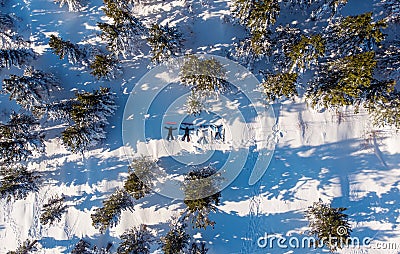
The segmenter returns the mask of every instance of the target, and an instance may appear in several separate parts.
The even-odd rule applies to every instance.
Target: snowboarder
[[[203,144],[208,144],[207,136],[208,130],[209,129],[205,127],[207,126],[202,125],[200,129],[198,131],[200,138],[197,142],[200,143],[203,141]]]
[[[172,133],[173,130],[177,130],[178,129],[173,127],[171,125],[170,127],[166,127],[164,128],[168,130],[167,141],[174,140],[174,137]]]
[[[187,125],[185,128],[180,127],[180,129],[185,131],[183,138],[182,136],[182,141],[186,140],[184,139],[187,138],[187,142],[190,142],[190,131],[191,131],[195,130],[193,128],[189,128]]]

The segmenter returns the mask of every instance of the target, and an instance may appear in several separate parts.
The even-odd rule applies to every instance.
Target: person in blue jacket
[[[224,133],[223,125],[214,125],[215,131],[216,132],[215,135],[215,141],[218,138],[223,140],[224,142],[225,140],[225,135],[221,135],[226,133]]]

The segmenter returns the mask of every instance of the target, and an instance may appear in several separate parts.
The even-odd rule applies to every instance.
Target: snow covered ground
[[[58,136],[62,127],[45,122],[46,154],[34,159],[30,166],[43,173],[46,179],[40,192],[14,203],[0,202],[0,254],[14,249],[27,238],[38,239],[44,253],[69,253],[81,237],[102,248],[111,242],[115,251],[121,234],[130,227],[145,224],[160,236],[168,229],[168,221],[174,216],[178,216],[185,206],[177,193],[153,193],[138,201],[133,212],[123,212],[120,223],[102,235],[91,224],[90,215],[115,188],[122,186],[132,154],[147,153],[160,161],[160,165],[175,177],[188,171],[187,165],[206,165],[211,163],[219,169],[224,168],[232,180],[222,191],[221,202],[216,213],[211,213],[210,218],[216,222],[215,227],[206,230],[188,228],[191,235],[208,243],[209,253],[321,253],[321,249],[264,249],[257,246],[257,240],[265,234],[301,238],[308,225],[303,212],[314,202],[320,199],[333,205],[346,207],[353,229],[352,237],[371,237],[376,241],[400,244],[400,134],[393,129],[374,127],[366,113],[337,113],[312,109],[301,99],[274,105],[267,109],[269,119],[264,119],[268,128],[262,129],[253,121],[249,107],[257,107],[235,90],[224,99],[219,98],[211,103],[212,111],[195,118],[184,114],[180,108],[189,90],[172,83],[159,90],[161,94],[142,119],[146,123],[140,126],[129,125],[129,109],[139,110],[143,105],[139,98],[129,97],[131,91],[152,92],[140,80],[149,71],[150,57],[142,56],[124,61],[124,74],[120,78],[110,81],[97,81],[86,71],[72,66],[52,53],[47,44],[51,34],[57,34],[73,42],[94,43],[98,40],[96,23],[102,18],[101,0],[91,1],[82,12],[73,13],[49,0],[9,0],[5,8],[21,18],[22,33],[28,34],[39,57],[32,63],[39,69],[53,73],[61,80],[64,90],[59,94],[60,98],[69,97],[74,89],[90,91],[101,86],[111,87],[116,94],[118,108],[106,129],[108,137],[100,146],[83,154],[72,154],[64,148]],[[136,8],[137,15],[147,24],[156,21],[178,26],[186,40],[183,46],[195,53],[206,53],[225,57],[233,42],[244,36],[243,28],[228,22],[230,0],[193,2],[192,13],[184,0],[152,1]],[[166,121],[191,122],[198,127],[202,124],[224,124],[227,128],[225,141],[214,141],[207,135],[209,144],[199,144],[194,130],[191,142],[164,140],[168,132],[164,128]],[[52,226],[41,225],[39,220],[41,205],[54,194],[65,195],[69,210],[60,222]],[[0,95],[1,120],[5,120],[11,109],[19,108],[4,95]],[[350,0],[345,13],[359,13],[372,1]],[[250,181],[256,162],[261,159],[268,167],[258,182]],[[342,250],[341,253],[400,253],[400,247],[396,250]],[[250,128],[251,137],[245,136],[246,128]],[[236,115],[224,109],[229,108],[241,114]],[[240,87],[245,94],[254,90]],[[173,134],[181,138],[183,131],[177,131]],[[5,69],[0,76],[8,75]],[[148,50],[144,44],[143,51]]]

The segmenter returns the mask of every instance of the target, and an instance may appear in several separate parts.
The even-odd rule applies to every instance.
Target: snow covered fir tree
[[[65,129],[62,133],[62,140],[65,146],[73,152],[77,153],[82,152],[89,148],[98,144],[101,140],[105,138],[105,133],[104,128],[108,123],[107,118],[113,115],[116,108],[114,97],[110,89],[101,87],[100,89],[92,92],[78,92],[75,94],[76,98],[72,99],[70,104],[63,104],[71,107],[68,109],[72,122],[70,126]]]
[[[216,169],[209,166],[202,168],[193,170],[186,175],[183,185],[185,194],[185,198],[184,202],[187,207],[183,215],[186,218],[192,223],[193,227],[205,229],[208,226],[214,226],[215,222],[209,219],[209,214],[216,211],[220,201],[221,194],[218,190],[219,186],[220,176],[216,173]]]
[[[157,174],[159,170],[158,171],[158,166],[155,161],[147,157],[144,156],[134,159],[129,167],[129,174],[124,184],[124,189],[136,199],[143,198],[145,195],[150,193]]]
[[[29,67],[25,69],[23,76],[11,75],[8,79],[4,79],[3,82],[2,91],[6,93],[10,94],[10,99],[14,99],[19,105],[32,111],[33,107],[46,105],[51,102],[52,93],[53,93],[60,89],[59,85],[59,81],[51,73],[47,73],[37,70],[32,67]]]
[[[128,1],[117,1],[105,0],[103,10],[106,16],[114,22],[108,23],[99,22],[98,26],[101,31],[100,37],[107,42],[107,49],[118,58],[121,55],[124,59],[139,52],[140,44],[146,32],[146,29],[142,22],[131,14],[129,7]]]
[[[42,181],[40,174],[36,172],[28,171],[26,167],[21,165],[9,165],[5,166],[0,166],[0,197],[6,201],[17,200],[25,199],[31,192],[38,192],[41,186]]]
[[[113,55],[108,55],[98,54],[100,55],[95,55],[95,58],[89,66],[91,70],[91,74],[97,78],[99,79],[103,78],[110,79],[115,79],[121,72],[119,65],[118,67],[119,61],[120,60],[116,59]]]
[[[54,0],[54,2],[59,4],[61,8],[62,7],[65,5],[68,6],[69,11],[74,12],[76,12],[82,10],[82,9],[85,4],[85,0]]]
[[[327,245],[331,252],[335,252],[338,248],[341,249],[348,245],[352,244],[350,237],[351,231],[351,227],[348,221],[348,215],[342,213],[348,209],[342,207],[336,208],[331,207],[330,204],[324,203],[320,199],[318,202],[314,202],[312,206],[309,207],[306,213],[306,216],[309,222],[310,231],[309,232],[310,235],[316,235],[318,240],[317,244]],[[318,248],[320,246],[314,246]]]
[[[161,247],[162,251],[166,254],[178,254],[185,253],[185,251],[189,245],[190,235],[186,232],[187,226],[187,224],[178,220],[175,219],[170,222],[170,228],[166,235],[165,236],[161,238]]]
[[[81,62],[85,63],[86,61],[87,56],[87,52],[83,51],[86,49],[82,49],[77,45],[69,41],[65,41],[61,38],[54,35],[50,35],[49,45],[52,49],[54,53],[60,57],[60,59],[65,59],[63,58],[67,57],[69,62],[73,64]]]
[[[94,214],[91,215],[92,221],[93,226],[98,229],[102,234],[110,227],[116,226],[119,222],[120,216],[122,211],[128,210],[133,211],[134,204],[131,197],[128,193],[123,190],[117,190],[109,196],[103,203],[103,207],[97,208],[94,210]]]
[[[144,0],[0,0],[0,253],[153,254],[310,253],[347,253],[353,251],[368,252],[379,243],[387,244],[397,254],[400,239],[399,215],[400,123],[400,0],[164,0],[160,1]],[[286,249],[279,246],[281,238],[288,240]],[[268,241],[259,242],[266,234]]]
[[[183,40],[182,36],[175,27],[170,27],[167,23],[165,26],[157,24],[153,24],[149,30],[149,35],[147,40],[152,50],[151,52],[152,56],[152,61],[156,64],[161,63],[174,56],[178,56],[181,54],[183,46]]]
[[[6,166],[15,163],[20,163],[25,161],[36,153],[44,153],[43,136],[39,128],[39,122],[33,117],[29,115],[13,113],[10,117],[9,121],[5,124],[0,124],[0,152],[1,156],[0,161],[1,166]]]
[[[147,226],[142,224],[137,228],[135,227],[125,232],[121,235],[121,242],[117,249],[118,254],[134,253],[141,254],[149,254],[151,246],[150,245],[154,240],[154,236],[148,231]]]
[[[43,205],[42,214],[40,218],[41,223],[45,225],[47,224],[51,225],[55,222],[59,222],[60,221],[63,214],[67,212],[67,207],[64,203],[64,197],[60,197],[56,195],[50,198],[47,203]]]

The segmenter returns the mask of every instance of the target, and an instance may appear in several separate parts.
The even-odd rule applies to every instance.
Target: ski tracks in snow
[[[242,245],[242,249],[240,253],[245,254],[249,254],[257,252],[259,249],[257,245],[257,240],[260,236],[259,231],[260,227],[263,223],[263,219],[261,217],[261,205],[262,201],[261,196],[261,181],[259,181],[253,185],[252,190],[252,197],[250,200],[249,208],[249,212],[248,219],[249,217],[248,229],[246,234]]]

